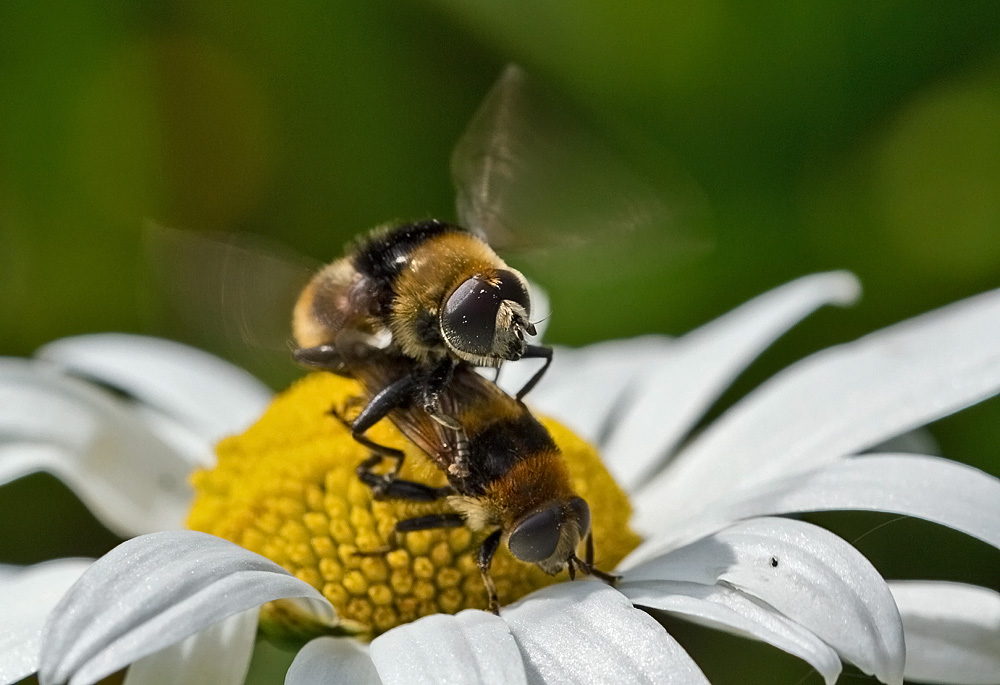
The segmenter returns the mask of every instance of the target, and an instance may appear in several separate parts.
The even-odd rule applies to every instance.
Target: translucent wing
[[[693,184],[687,179],[667,179],[665,187],[655,187],[623,163],[619,149],[602,141],[587,124],[568,115],[569,108],[557,104],[530,83],[520,67],[508,65],[459,139],[451,159],[451,174],[457,193],[457,215],[465,226],[484,235],[493,246],[522,248],[617,237],[650,230],[678,229],[682,212],[691,206]]]
[[[218,351],[276,379],[272,369],[294,370],[289,353],[293,346],[290,321],[296,299],[319,265],[277,243],[247,234],[191,231],[171,228],[150,222],[145,227],[145,244],[152,277],[171,310],[170,319],[182,321],[195,343]]]

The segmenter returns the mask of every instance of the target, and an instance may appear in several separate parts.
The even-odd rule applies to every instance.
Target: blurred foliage
[[[517,61],[568,107],[595,125],[630,166],[651,179],[673,178],[700,209],[687,237],[612,250],[606,246],[512,258],[554,299],[549,340],[571,344],[648,332],[681,333],[782,282],[817,269],[847,268],[861,276],[866,298],[855,309],[819,313],[769,350],[722,401],[724,405],[797,357],[999,284],[1000,250],[1000,3],[883,0],[867,3],[705,0],[696,3],[630,2],[399,0],[393,3],[236,0],[41,2],[6,0],[0,14],[0,354],[26,355],[51,338],[95,331],[122,330],[166,335],[215,349],[279,384],[297,373],[283,357],[267,365],[180,323],[181,318],[159,292],[141,236],[146,221],[184,228],[245,232],[272,238],[318,261],[334,259],[350,236],[388,220],[454,215],[447,163],[453,145],[504,63]],[[994,400],[933,427],[945,454],[1000,475],[1000,404]],[[970,546],[958,563],[995,572],[997,558]],[[738,664],[724,674],[714,665],[720,683],[743,674]],[[21,500],[36,496],[40,481],[21,487]],[[791,683],[802,670],[782,662]]]

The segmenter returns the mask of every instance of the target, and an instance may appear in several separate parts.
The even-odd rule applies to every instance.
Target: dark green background
[[[796,357],[999,284],[1000,249],[1000,4],[993,2],[800,3],[777,0],[607,3],[594,0],[334,2],[35,2],[6,0],[0,14],[0,354],[26,355],[49,339],[93,331],[122,330],[171,335],[236,358],[278,386],[295,372],[285,361],[259,361],[182,324],[158,293],[141,237],[146,220],[184,228],[248,232],[273,238],[320,261],[332,259],[351,236],[385,220],[454,215],[447,163],[452,146],[504,63],[515,61],[616,146],[616,153],[648,178],[668,178],[686,225],[663,228],[655,249],[594,247],[514,261],[551,292],[554,311],[548,339],[569,345],[648,332],[680,334],[766,289],[808,272],[845,267],[861,276],[866,296],[854,310],[821,312],[767,352],[722,400],[724,406]],[[887,576],[955,578],[997,586],[1000,554],[925,524],[899,521],[857,542]],[[62,553],[98,553],[111,539],[80,531],[78,506],[45,476],[4,488],[5,514],[23,521],[4,532],[3,559],[26,562]],[[761,682],[796,682],[807,669],[768,650],[699,630],[676,629],[716,682],[744,682],[751,668],[763,668]],[[932,427],[946,454],[1000,475],[1000,405],[993,400]],[[821,519],[852,540],[887,518],[840,515]]]

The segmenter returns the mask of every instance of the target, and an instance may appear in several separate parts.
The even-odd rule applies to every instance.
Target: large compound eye
[[[502,299],[500,290],[478,277],[473,277],[466,280],[455,289],[444,304],[441,316],[442,329],[449,342],[461,351],[482,356],[490,356],[493,352],[497,315]]]
[[[522,561],[535,563],[543,561],[551,557],[556,550],[561,537],[561,529],[558,505],[530,515],[519,522],[511,533],[508,539],[508,546],[512,554]]]
[[[579,531],[582,539],[589,532],[591,519],[589,507],[584,499],[578,497],[574,497],[569,501],[569,505],[575,515],[579,525]]]

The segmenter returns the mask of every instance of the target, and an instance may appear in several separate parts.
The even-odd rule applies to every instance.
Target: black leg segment
[[[490,610],[495,614],[499,615],[499,603],[495,585],[490,574],[490,569],[493,558],[499,546],[501,540],[502,530],[497,530],[485,539],[478,551],[477,561],[487,592]]]
[[[543,365],[517,393],[516,399],[521,400],[531,391],[540,380],[551,364],[553,357],[553,351],[551,347],[538,345],[529,345],[526,346],[525,351],[521,358],[541,358],[545,360]]]

